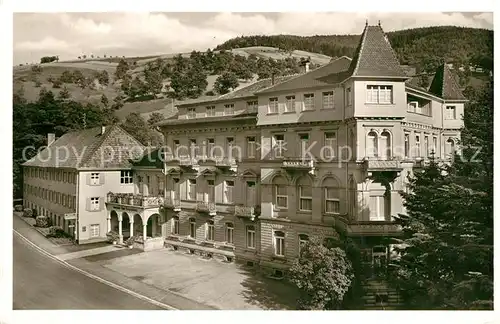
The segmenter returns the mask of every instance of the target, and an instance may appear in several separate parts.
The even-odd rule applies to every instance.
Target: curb
[[[166,304],[162,303],[133,291],[104,279],[72,265],[54,255],[39,247],[34,243],[14,229],[12,231],[41,253],[46,256],[68,268],[78,272],[88,277],[121,291],[152,304],[168,310],[178,310],[178,309]]]

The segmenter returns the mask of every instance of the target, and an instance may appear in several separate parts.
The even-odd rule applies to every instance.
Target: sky
[[[126,13],[13,13],[13,46],[14,64],[39,62],[41,56],[59,55],[60,60],[75,59],[82,54],[100,56],[106,55],[142,56],[207,50],[216,46],[231,38],[239,36],[288,34],[304,36],[312,35],[361,34],[366,21],[374,25],[380,21],[385,32],[420,27],[447,25],[493,29],[493,13],[443,13],[439,12],[431,13],[366,13],[326,12],[239,13],[222,12],[218,13],[199,13],[195,12],[177,13],[149,13],[130,12]]]

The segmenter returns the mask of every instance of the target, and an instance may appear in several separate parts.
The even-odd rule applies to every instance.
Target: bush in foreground
[[[37,216],[36,218],[36,222],[35,226],[42,228],[46,228],[50,226],[50,219],[44,216]]]
[[[60,226],[51,226],[49,229],[49,234],[46,236],[49,238],[61,238],[70,237],[70,235],[65,232]]]
[[[25,208],[23,212],[23,217],[33,217],[33,210],[29,208]]]

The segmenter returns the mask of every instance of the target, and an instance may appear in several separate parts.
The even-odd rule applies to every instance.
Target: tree
[[[53,88],[60,88],[62,84],[61,80],[57,79],[56,79],[52,81]]]
[[[120,59],[115,72],[115,79],[123,79],[129,69],[129,65],[128,64],[124,59]]]
[[[214,85],[214,89],[217,93],[221,94],[225,94],[236,88],[239,84],[237,77],[234,73],[230,72],[224,72],[223,74],[218,77],[215,81]]]
[[[149,127],[152,127],[157,123],[162,121],[166,119],[165,118],[164,114],[157,112],[152,112],[147,121],[147,125],[148,123]]]
[[[128,115],[122,125],[123,129],[133,136],[135,138],[144,145],[148,145],[151,141],[151,131],[143,117],[137,112],[133,112]]]
[[[430,164],[410,178],[409,187],[411,193],[402,193],[407,211],[407,215],[398,215],[402,222],[404,237],[398,242],[402,245],[398,249],[401,257],[395,263],[395,282],[403,291],[405,300],[410,308],[427,309],[493,309],[493,125],[493,86],[491,82],[486,88],[475,93],[469,106],[465,109],[464,122],[465,126],[462,132],[461,155],[456,156],[451,166],[440,165],[432,158]]]
[[[107,86],[109,83],[109,75],[107,71],[106,70],[102,70],[101,72],[96,73],[95,77],[99,82],[100,84],[105,85]]]
[[[289,269],[290,279],[300,290],[299,309],[316,310],[328,310],[339,309],[346,293],[349,289],[354,278],[352,267],[345,252],[339,247],[330,248],[323,245],[323,241],[317,237],[311,237],[308,243],[302,246],[299,258],[293,261],[291,268]]]
[[[101,97],[101,103],[103,104],[104,108],[108,108],[109,102],[108,97],[107,99],[106,95],[103,94]]]
[[[69,99],[71,96],[69,91],[65,85],[62,90],[59,93],[59,99],[64,100]]]
[[[163,85],[162,71],[159,67],[155,68],[156,67],[152,67],[144,70],[145,80],[145,87],[147,90],[147,92],[152,93],[156,98],[156,94],[160,93],[162,89]]]
[[[67,70],[65,70],[62,74],[59,79],[62,83],[73,83],[74,81],[74,74]]]
[[[114,102],[112,106],[111,107],[112,110],[117,110],[121,109],[124,105],[123,101],[123,97],[119,94],[114,98],[113,102]]]
[[[46,63],[50,63],[56,61],[58,61],[58,57],[56,56],[45,56],[40,59],[40,62],[41,64]]]

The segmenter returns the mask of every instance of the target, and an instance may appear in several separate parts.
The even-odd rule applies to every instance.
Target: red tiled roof
[[[432,81],[428,91],[433,94],[446,100],[466,100],[466,99],[461,90],[458,82],[455,77],[446,64],[442,64],[437,70]]]
[[[388,39],[380,25],[374,26],[370,26],[366,25],[351,64],[348,70],[350,76],[371,77],[390,77],[405,78],[407,77],[405,72],[402,68]]]
[[[258,91],[258,93],[266,93],[280,91],[292,91],[299,88],[304,89],[320,86],[330,85],[328,82],[323,81],[323,77],[333,74],[336,74],[347,70],[352,60],[352,59],[346,56],[344,56],[337,59],[333,60],[327,64],[309,72],[295,76],[295,77],[288,80],[262,90]]]

